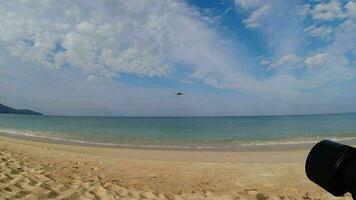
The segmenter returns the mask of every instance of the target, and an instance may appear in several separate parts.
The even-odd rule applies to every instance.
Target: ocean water
[[[0,114],[0,134],[6,135],[20,136],[50,140],[86,144],[125,147],[168,148],[208,148],[225,149],[242,147],[299,144],[304,144],[313,143],[322,139],[330,139],[340,141],[356,141],[356,114],[301,115],[297,116],[269,116],[247,117],[76,117],[42,116],[10,115]]]

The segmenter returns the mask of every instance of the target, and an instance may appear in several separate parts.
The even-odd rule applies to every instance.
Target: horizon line
[[[102,115],[68,115],[44,114],[41,116],[60,117],[93,117],[114,118],[164,118],[205,118],[222,117],[220,118],[229,117],[278,117],[299,116],[303,116],[324,115],[335,115],[352,114],[356,114],[356,111],[352,111],[350,112],[338,112],[332,113],[334,112],[326,113],[310,113],[290,114],[276,114],[256,115],[215,115],[217,116],[209,115],[204,116],[202,115],[196,115],[188,116],[176,115],[178,116],[172,115],[153,116],[151,115],[144,116],[128,115],[111,115],[113,116],[107,115],[108,116]]]

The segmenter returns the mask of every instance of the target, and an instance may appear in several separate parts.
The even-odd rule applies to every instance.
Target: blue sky
[[[356,112],[356,91],[356,2],[349,0],[315,1],[283,0],[138,0],[99,0],[95,1],[83,0],[21,0],[0,2],[0,102],[19,108],[31,108],[48,114],[59,115],[150,116],[261,115]],[[174,96],[175,91],[185,92],[184,96]]]

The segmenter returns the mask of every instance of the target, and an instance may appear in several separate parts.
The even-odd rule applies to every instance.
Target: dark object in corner
[[[353,199],[356,199],[356,149],[352,147],[331,141],[325,140],[316,144],[312,149],[309,154],[307,159],[305,168],[308,178],[321,187],[335,196],[341,196],[348,192],[352,194]]]
[[[0,115],[1,113],[6,114],[16,114],[33,115],[42,115],[42,113],[40,113],[30,110],[26,109],[22,110],[18,110],[4,105],[0,103]]]

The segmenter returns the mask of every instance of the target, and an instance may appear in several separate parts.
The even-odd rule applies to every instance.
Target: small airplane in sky
[[[178,92],[176,94],[177,96],[181,96],[185,94],[184,93]]]

